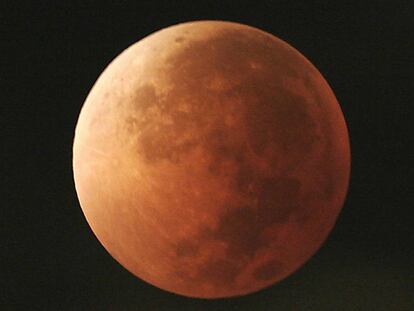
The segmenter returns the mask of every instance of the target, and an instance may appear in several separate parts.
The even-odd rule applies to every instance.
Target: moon
[[[242,24],[220,21],[195,21],[176,25],[157,31],[129,47],[113,60],[96,81],[83,106],[76,127],[73,148],[73,170],[76,189],[82,210],[93,232],[105,248],[122,266],[141,279],[164,290],[189,297],[210,298],[240,296],[265,288],[287,277],[303,265],[322,245],[334,225],[343,205],[348,187],[350,170],[350,149],[347,129],[343,114],[333,92],[319,71],[302,55],[287,43],[264,31]]]

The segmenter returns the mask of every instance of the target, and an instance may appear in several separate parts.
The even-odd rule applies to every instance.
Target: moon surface
[[[348,187],[350,168],[350,151],[347,127],[339,105],[330,87],[316,68],[294,48],[269,33],[242,24],[218,21],[199,21],[180,24],[157,31],[131,46],[114,59],[97,80],[83,106],[77,123],[73,148],[73,169],[76,188],[83,212],[94,233],[109,253],[123,266],[136,276],[164,290],[191,297],[214,298],[244,295],[269,286],[293,273],[319,249],[333,227],[343,204]]]

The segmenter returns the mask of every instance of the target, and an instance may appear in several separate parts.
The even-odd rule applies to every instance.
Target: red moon
[[[191,297],[214,298],[244,295],[269,286],[293,273],[319,249],[333,227],[344,202],[348,186],[350,169],[350,149],[347,129],[341,109],[330,87],[316,68],[294,48],[269,33],[241,24],[217,21],[199,21],[180,24],[155,32],[122,52],[103,72],[93,87],[84,104],[77,123],[73,148],[73,169],[76,188],[82,209],[94,233],[109,253],[123,266],[136,276],[164,290]]]

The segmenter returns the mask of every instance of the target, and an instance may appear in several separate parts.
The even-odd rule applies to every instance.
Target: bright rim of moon
[[[164,290],[191,297],[214,298],[244,295],[269,286],[293,273],[319,249],[333,227],[344,202],[350,174],[350,151],[348,133],[341,109],[330,87],[316,68],[294,48],[272,35],[258,29],[237,23],[217,21],[199,21],[180,24],[156,32],[127,48],[105,69],[93,87],[84,104],[77,123],[73,148],[73,169],[76,189],[83,212],[94,233],[109,253],[123,266],[136,276]]]

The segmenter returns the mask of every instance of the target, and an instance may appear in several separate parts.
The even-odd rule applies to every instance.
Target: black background
[[[133,1],[133,5],[121,0],[104,6],[104,1],[35,1],[3,1],[0,7],[0,56],[2,160],[1,165],[3,200],[0,212],[0,310],[321,310],[414,310],[414,262],[413,197],[408,148],[411,140],[410,124],[413,42],[410,21],[414,16],[410,1],[349,1],[320,3],[289,1],[252,1],[248,4],[219,1]],[[71,161],[74,130],[81,107],[91,87],[107,64],[125,48],[154,31],[176,23],[199,19],[218,19],[246,23],[274,34],[297,48],[320,70],[330,84],[340,103],[349,127],[352,151],[352,170],[349,193],[338,222],[324,246],[305,266],[284,281],[260,292],[238,298],[215,300],[190,299],[162,291],[137,279],[110,257],[94,236],[82,214],[74,188]]]

